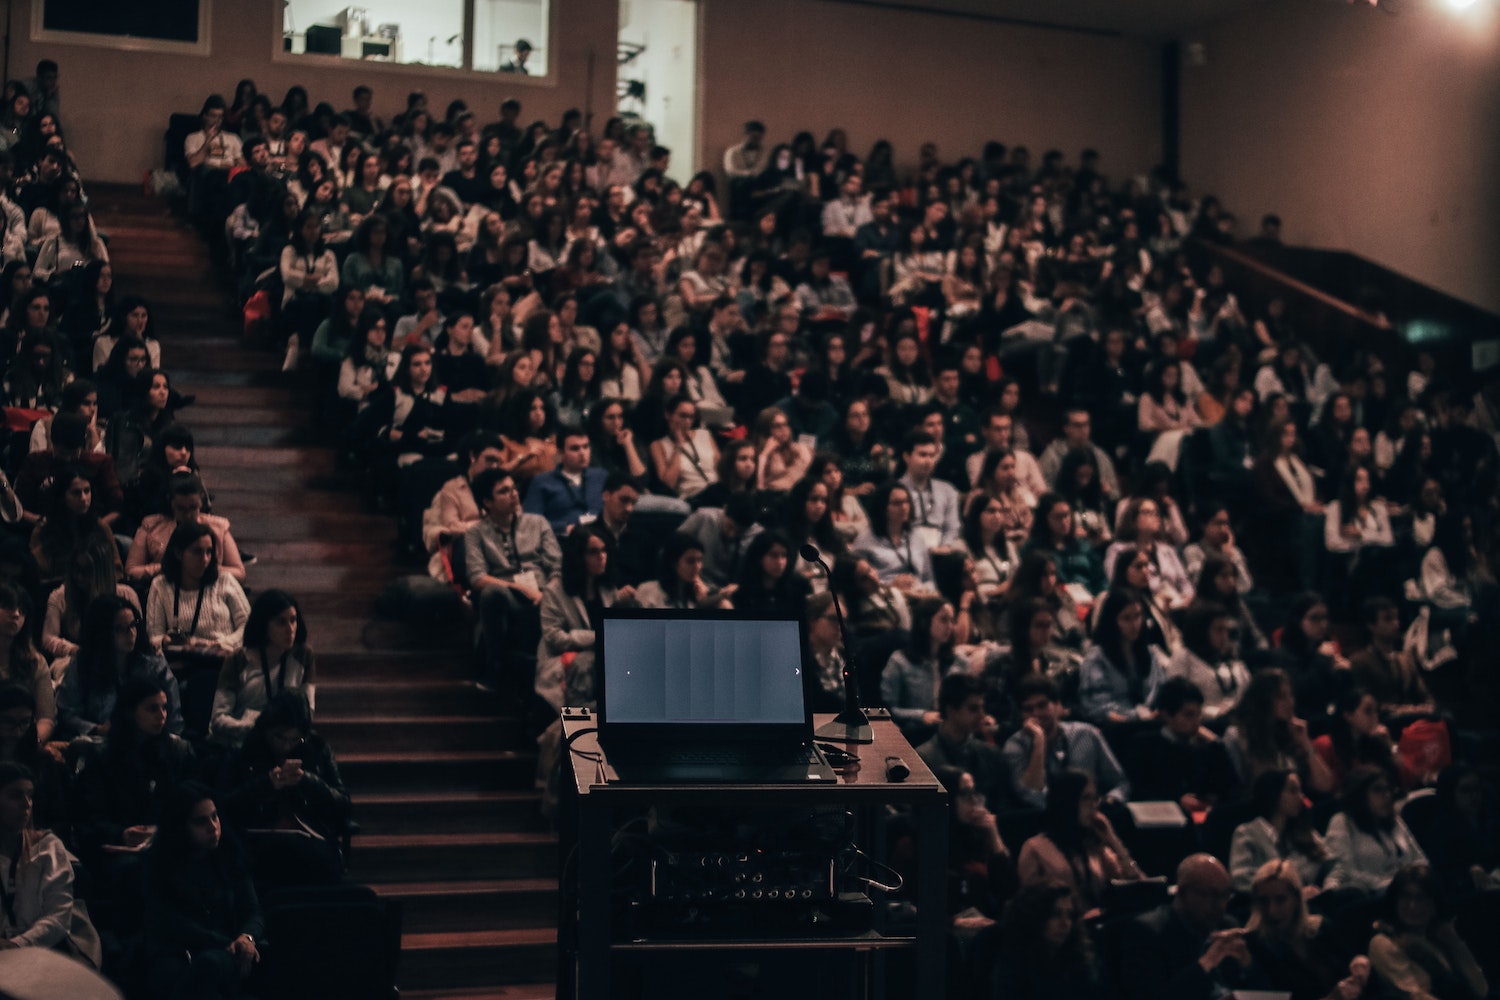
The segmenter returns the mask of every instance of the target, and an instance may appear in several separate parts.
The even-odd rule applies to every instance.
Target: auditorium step
[[[551,981],[556,976],[557,936],[555,929],[532,928],[527,930],[416,934],[404,934],[400,977],[403,982],[416,981],[431,986],[461,986],[479,982],[518,983],[541,983]]]
[[[404,929],[408,934],[419,933],[467,932],[486,929],[519,930],[544,925],[556,919],[558,904],[558,885],[556,879],[519,879],[377,883],[374,887],[380,897],[401,901]]]
[[[195,453],[218,513],[230,519],[235,538],[259,560],[248,569],[248,591],[282,587],[298,597],[319,668],[316,722],[339,761],[359,826],[351,856],[353,876],[403,904],[405,931],[398,979],[404,999],[539,1000],[555,993],[558,847],[541,814],[535,785],[536,753],[520,721],[502,715],[500,701],[473,688],[473,617],[464,611],[439,624],[415,625],[374,619],[375,596],[396,577],[426,568],[397,554],[394,518],[365,510],[360,493],[364,471],[341,467],[326,427],[311,412],[320,394],[309,377],[281,373],[282,352],[245,339],[229,281],[214,271],[195,232],[135,187],[94,185],[90,194],[100,227],[109,232],[117,295],[140,294],[149,300],[173,385],[197,400],[177,417],[195,436]]]
[[[407,791],[361,794],[355,805],[355,817],[364,833],[373,835],[400,832],[428,826],[444,832],[469,833],[541,830],[544,824],[539,811],[541,799],[540,792],[533,790],[478,791],[464,789],[447,791]]]
[[[435,877],[444,879],[483,880],[521,879],[549,876],[555,880],[558,866],[556,838],[551,833],[523,832],[477,833],[359,834],[354,837],[350,868],[357,881],[369,883],[403,881]]]

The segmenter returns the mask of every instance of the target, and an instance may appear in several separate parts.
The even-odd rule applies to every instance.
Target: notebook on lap
[[[596,665],[601,677],[598,704],[599,744],[620,781],[636,784],[785,783],[833,782],[838,777],[814,745],[810,705],[807,695],[808,673],[803,664],[804,626],[799,616],[713,611],[606,609],[598,626]]]

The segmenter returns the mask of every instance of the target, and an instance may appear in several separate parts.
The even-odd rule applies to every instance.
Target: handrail
[[[1339,312],[1351,318],[1385,330],[1395,329],[1386,316],[1361,309],[1234,248],[1212,243],[1201,243],[1204,250],[1227,257],[1237,263]]]

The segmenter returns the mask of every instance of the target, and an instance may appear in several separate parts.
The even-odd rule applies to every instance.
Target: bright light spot
[[[1454,10],[1465,10],[1474,5],[1477,0],[1446,0],[1447,5]]]

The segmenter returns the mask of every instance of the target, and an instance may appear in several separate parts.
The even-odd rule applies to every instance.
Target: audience
[[[563,706],[595,706],[594,639],[602,609],[619,605],[803,615],[822,709],[840,708],[846,663],[955,793],[951,916],[966,945],[990,949],[995,996],[1209,997],[1237,987],[1347,1000],[1367,992],[1368,964],[1333,940],[1349,896],[1386,896],[1390,911],[1369,950],[1376,980],[1407,996],[1483,996],[1486,984],[1446,916],[1453,897],[1494,888],[1494,816],[1467,759],[1493,724],[1463,703],[1486,653],[1471,622],[1493,605],[1495,450],[1488,385],[1382,347],[1300,336],[1286,301],[1240,287],[1202,251],[1233,232],[1219,203],[1161,175],[1112,184],[1090,150],[1074,168],[1062,152],[996,147],[949,165],[930,147],[908,176],[884,139],[861,161],[842,137],[777,144],[756,121],[724,159],[729,188],[717,203],[710,174],[679,187],[647,124],[594,141],[579,119],[523,129],[515,100],[482,132],[471,115],[413,107],[388,128],[365,87],[344,116],[293,87],[279,108],[250,89],[208,99],[183,148],[188,211],[247,300],[247,316],[341,421],[340,454],[360,467],[371,506],[399,511],[399,536],[429,557],[428,586],[466,596],[484,649],[479,685],[545,728]],[[35,813],[113,894],[146,859],[147,972],[154,995],[236,995],[257,955],[262,929],[251,880],[337,881],[349,806],[331,752],[311,728],[317,676],[298,599],[251,583],[250,565],[204,487],[149,304],[123,292],[59,131],[54,68],[30,104],[5,103],[20,142],[1,159],[7,266],[0,280],[5,392],[21,446],[5,456],[15,484],[15,547],[0,562],[0,767],[31,767]],[[1178,866],[1176,900],[1140,918],[1110,912],[1109,880],[1139,875],[1131,855]],[[1192,819],[1169,860],[1122,808],[1131,799],[1176,802]],[[257,834],[243,857],[216,818],[219,803],[231,825],[261,829],[291,817],[316,833],[281,864],[287,838]],[[1013,823],[1024,889],[1002,913]],[[1438,780],[1440,801],[1402,818],[1402,796]],[[1250,893],[1250,925],[1233,929],[1225,915],[1232,888]],[[1406,753],[1411,739],[1447,734],[1445,757]],[[829,581],[797,559],[807,543],[834,565]],[[841,650],[832,595],[843,601],[855,647]],[[211,709],[191,672],[206,663],[217,672]],[[1181,853],[1196,838],[1230,863]],[[145,595],[143,624],[117,566]],[[189,782],[212,771],[223,797]]]

